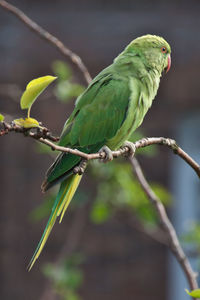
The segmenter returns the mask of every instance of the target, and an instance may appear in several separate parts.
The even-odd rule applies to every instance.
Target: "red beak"
[[[168,65],[166,70],[166,74],[170,69],[171,65],[171,57],[169,53],[168,58]]]

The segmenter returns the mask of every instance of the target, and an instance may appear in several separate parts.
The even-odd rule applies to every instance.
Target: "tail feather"
[[[57,196],[50,216],[42,236],[40,241],[29,264],[28,269],[30,271],[43,249],[52,229],[56,221],[57,217],[61,215],[59,222],[60,224],[62,220],[67,208],[69,205],[74,195],[82,177],[82,176],[77,175],[73,175],[62,182],[60,189]]]
[[[70,203],[72,198],[75,193],[78,186],[82,177],[83,176],[76,175],[75,177],[74,175],[74,180],[70,182],[69,183],[67,187],[67,193],[65,197],[66,201],[63,201],[61,207],[60,205],[59,209],[57,213],[57,217],[58,216],[61,214],[60,218],[59,223],[61,223],[64,215]]]

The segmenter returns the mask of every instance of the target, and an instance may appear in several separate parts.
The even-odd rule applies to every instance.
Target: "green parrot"
[[[161,37],[153,35],[145,35],[135,39],[115,58],[113,63],[102,71],[95,77],[87,88],[77,99],[74,110],[66,122],[60,137],[59,145],[77,149],[86,153],[94,153],[98,151],[106,151],[106,160],[112,160],[112,151],[126,144],[131,150],[131,142],[125,143],[130,136],[142,122],[147,111],[151,106],[158,89],[161,75],[164,70],[169,71],[171,64],[171,52],[170,45]],[[60,217],[60,223],[68,206],[80,182],[82,175],[74,174],[73,169],[82,162],[80,157],[67,153],[61,153],[46,173],[46,177],[42,185],[42,190],[45,191],[56,184],[61,183],[60,188],[54,203],[51,214],[41,239],[31,260],[29,266],[29,271],[39,256],[48,238],[57,218]]]

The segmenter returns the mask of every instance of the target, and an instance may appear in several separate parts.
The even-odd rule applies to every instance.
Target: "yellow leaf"
[[[200,298],[200,289],[197,289],[190,292],[186,289],[185,288],[186,293],[192,297],[195,298]]]
[[[0,122],[3,122],[4,118],[4,117],[1,113],[0,115]]]
[[[26,89],[22,95],[20,102],[20,105],[22,109],[29,109],[37,98],[51,82],[52,82],[58,77],[51,76],[47,75],[49,76],[44,76],[30,81],[26,87]]]
[[[40,126],[38,121],[36,119],[32,118],[24,118],[26,119],[21,118],[19,119],[14,120],[14,123],[19,126],[26,128],[40,127],[41,129],[41,126]]]
[[[23,127],[24,123],[24,119],[20,118],[21,119],[15,119],[13,122],[17,125]]]

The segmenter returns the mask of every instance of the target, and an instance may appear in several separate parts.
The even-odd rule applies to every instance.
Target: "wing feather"
[[[70,133],[70,145],[77,145],[83,147],[105,141],[115,136],[116,133],[120,128],[125,118],[129,103],[130,96],[130,92],[128,84],[128,81],[117,80],[112,78],[105,83],[101,85],[101,89],[98,90],[93,101],[86,105],[80,110],[75,119],[72,127]]]
[[[102,146],[106,144],[106,141],[113,137],[121,127],[126,117],[126,114],[129,106],[130,96],[130,92],[128,80],[106,74],[102,75],[99,75],[83,94],[79,97],[74,110],[64,127],[59,144],[64,146],[75,147],[80,150],[89,153],[98,151]],[[70,154],[61,154],[51,168],[49,169],[45,183],[45,189],[64,179],[72,174],[72,170],[75,165],[79,163],[80,157]]]

